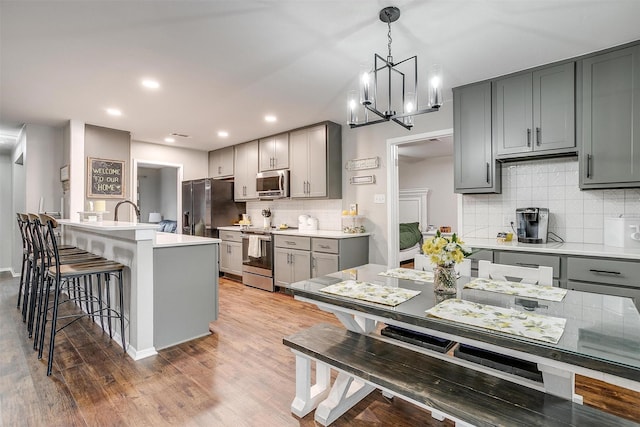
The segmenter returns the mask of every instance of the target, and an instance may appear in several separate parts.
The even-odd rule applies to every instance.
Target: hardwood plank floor
[[[220,279],[220,318],[211,324],[212,335],[162,350],[155,356],[136,362],[124,355],[121,348],[87,319],[77,322],[58,335],[53,375],[46,377],[46,357],[38,361],[15,305],[17,294],[17,280],[0,273],[0,426],[65,426],[110,425],[135,426],[179,425],[198,426],[314,426],[313,413],[300,420],[289,412],[295,388],[294,355],[282,343],[282,337],[319,322],[339,323],[333,316],[283,294],[273,294],[224,279]],[[378,392],[374,392],[336,422],[334,426],[452,426],[450,421],[439,422],[431,418],[429,413],[399,399],[387,400]],[[640,394],[627,392],[592,381],[582,381],[586,402],[599,404],[607,410],[640,421]]]

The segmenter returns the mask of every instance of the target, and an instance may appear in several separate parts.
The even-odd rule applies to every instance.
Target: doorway
[[[424,150],[427,154],[423,157],[435,157],[445,155],[439,151],[442,147],[435,144],[444,140],[448,140],[452,143],[453,129],[444,129],[437,131],[424,133],[391,139],[387,140],[387,184],[387,220],[388,252],[387,263],[390,268],[398,267],[400,262],[399,239],[399,225],[400,216],[399,212],[400,190],[400,151],[414,152],[418,150]],[[462,199],[460,195],[455,195],[455,207],[457,212],[451,220],[455,222],[453,226],[461,225],[461,205]],[[430,187],[429,197],[434,198],[433,193],[440,183],[436,182],[425,182],[421,184],[416,183],[409,186]],[[420,224],[422,232],[428,224]],[[453,183],[453,168],[449,172]],[[453,150],[449,147],[451,155]],[[453,185],[450,190],[453,191]]]
[[[182,220],[180,213],[181,199],[181,184],[183,177],[183,165],[134,159],[133,180],[136,186],[135,202],[140,209],[142,222],[150,222],[150,214],[160,214],[160,219],[177,221],[177,230],[181,230]],[[151,219],[157,220],[157,215],[153,215]]]

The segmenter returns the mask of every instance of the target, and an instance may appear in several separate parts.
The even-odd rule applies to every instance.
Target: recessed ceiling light
[[[218,131],[217,135],[220,137],[228,137],[229,133],[226,131]]]
[[[166,141],[164,142],[171,143],[175,142],[175,139],[171,137],[167,137],[163,140]]]
[[[277,120],[276,116],[272,115],[266,115],[264,118],[265,121],[268,122],[276,122]]]
[[[160,85],[158,81],[151,79],[143,79],[142,81],[142,85],[147,88],[151,89],[155,89],[159,88]]]
[[[109,115],[116,116],[121,116],[122,114],[121,110],[114,108],[107,108],[106,111]]]

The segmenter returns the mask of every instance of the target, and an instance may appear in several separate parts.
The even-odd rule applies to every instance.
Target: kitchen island
[[[156,354],[158,349],[208,334],[209,322],[217,319],[218,255],[219,239],[215,239],[156,232],[159,225],[119,221],[85,222],[67,220],[58,220],[62,227],[62,237],[65,244],[70,244],[126,265],[124,277],[124,305],[121,309],[125,317],[127,352],[135,361]],[[116,343],[119,337],[114,337]]]

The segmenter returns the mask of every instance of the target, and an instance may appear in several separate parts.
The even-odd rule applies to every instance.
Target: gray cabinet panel
[[[245,200],[257,199],[256,176],[258,172],[258,158],[259,154],[258,141],[254,141],[246,143],[240,144],[234,146],[235,152],[234,168],[235,172],[234,177],[234,199],[238,201]]]
[[[500,193],[500,168],[497,168],[493,156],[491,134],[491,82],[480,83],[454,89],[454,180],[456,193]]]
[[[534,151],[550,150],[576,147],[575,136],[575,62],[565,64],[536,71],[533,74],[533,127],[532,134]]]
[[[340,270],[339,265],[339,257],[337,254],[321,253],[315,253],[314,251],[312,259],[312,277],[319,277],[336,272]]]
[[[209,152],[209,177],[213,178],[230,177],[234,175],[234,148],[232,146],[212,151]]]
[[[575,152],[575,63],[571,62],[537,70],[532,72],[505,77],[494,81],[493,112],[493,135],[495,142],[497,159],[527,157],[554,153]]]
[[[640,185],[640,46],[634,46],[584,59],[581,64],[582,80],[582,111],[581,118],[582,146],[580,166],[580,188],[611,188],[636,186]]]
[[[260,171],[276,170],[281,169],[285,169],[289,167],[289,133],[285,133],[266,138],[260,139],[259,145],[260,159]]]
[[[493,118],[494,128],[494,137],[496,141],[496,151],[498,155],[531,151],[532,144],[532,127],[532,73],[527,73],[497,80],[494,84],[495,88],[494,101],[496,105],[496,112]]]
[[[220,270],[221,272],[242,276],[242,244],[238,242],[228,241],[222,241],[220,245]]]

